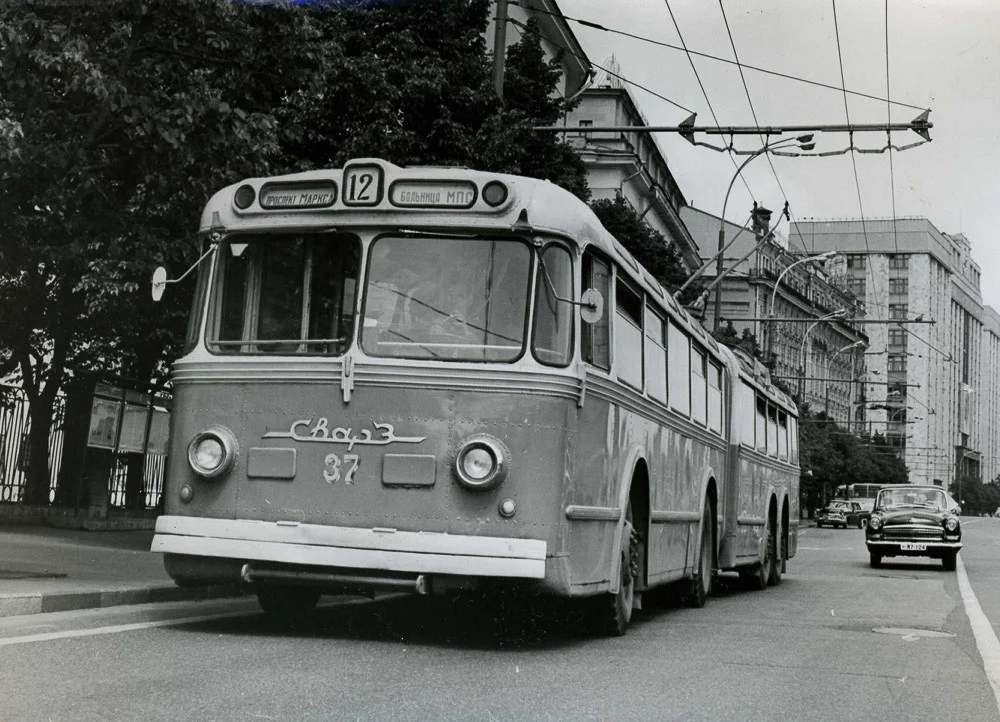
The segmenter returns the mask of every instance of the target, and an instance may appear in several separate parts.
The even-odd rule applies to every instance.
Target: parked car
[[[939,486],[895,485],[883,488],[878,494],[866,531],[866,544],[870,554],[870,562],[873,569],[881,566],[883,558],[897,556],[920,556],[941,559],[945,570],[955,571],[957,554],[962,547],[960,518],[954,512],[953,502]]]
[[[826,525],[845,528],[852,525],[862,529],[863,519],[867,516],[867,512],[858,501],[834,500],[829,503],[824,508],[817,510],[815,517],[817,528]]]

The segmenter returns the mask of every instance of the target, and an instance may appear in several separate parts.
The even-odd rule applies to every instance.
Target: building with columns
[[[996,350],[992,345],[980,292],[980,269],[971,257],[971,246],[965,235],[943,233],[922,217],[882,220],[798,221],[791,228],[810,252],[839,251],[834,263],[842,265],[850,287],[864,304],[869,326],[868,374],[888,385],[866,384],[870,431],[884,433],[900,450],[913,482],[948,486],[960,476],[983,476],[983,446],[994,424],[984,423],[984,404],[996,377],[984,364]],[[870,323],[871,319],[887,319],[904,323]]]
[[[863,313],[841,274],[837,275],[829,263],[811,259],[809,254],[791,252],[780,245],[775,238],[754,230],[752,222],[747,229],[691,206],[680,209],[682,219],[699,245],[701,258],[706,261],[717,253],[720,227],[726,244],[724,267],[730,269],[721,282],[721,321],[732,324],[737,333],[747,330],[754,334],[766,357],[773,360],[773,377],[783,381],[815,412],[822,412],[846,427],[865,421],[865,407],[857,401],[863,391],[857,381],[865,372],[866,330],[859,322]],[[704,324],[713,324],[715,292],[707,297]],[[705,278],[714,279],[715,269],[712,265]],[[767,210],[757,209],[766,222]]]

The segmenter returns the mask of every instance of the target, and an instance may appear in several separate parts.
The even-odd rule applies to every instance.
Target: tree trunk
[[[50,479],[49,474],[49,442],[52,425],[52,408],[33,400],[30,405],[30,423],[28,439],[28,456],[26,472],[26,479],[22,501],[25,505],[36,506],[47,506],[49,502]]]

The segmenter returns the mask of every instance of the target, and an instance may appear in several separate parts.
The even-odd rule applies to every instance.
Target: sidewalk
[[[132,604],[199,599],[237,595],[242,593],[237,585],[184,588],[177,587],[165,572],[161,554],[149,552],[153,531],[92,531],[36,526],[15,526],[0,530],[0,617]]]

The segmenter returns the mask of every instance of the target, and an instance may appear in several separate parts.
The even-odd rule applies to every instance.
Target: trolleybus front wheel
[[[321,595],[318,590],[304,587],[269,585],[259,585],[256,590],[258,602],[267,617],[276,621],[287,622],[294,622],[299,618],[312,612],[316,606]]]
[[[591,623],[595,632],[604,636],[624,636],[631,619],[635,593],[634,583],[638,572],[638,536],[633,527],[632,520],[632,505],[630,500],[626,508],[626,517],[623,526],[619,569],[620,579],[617,593],[603,593],[589,599]]]

